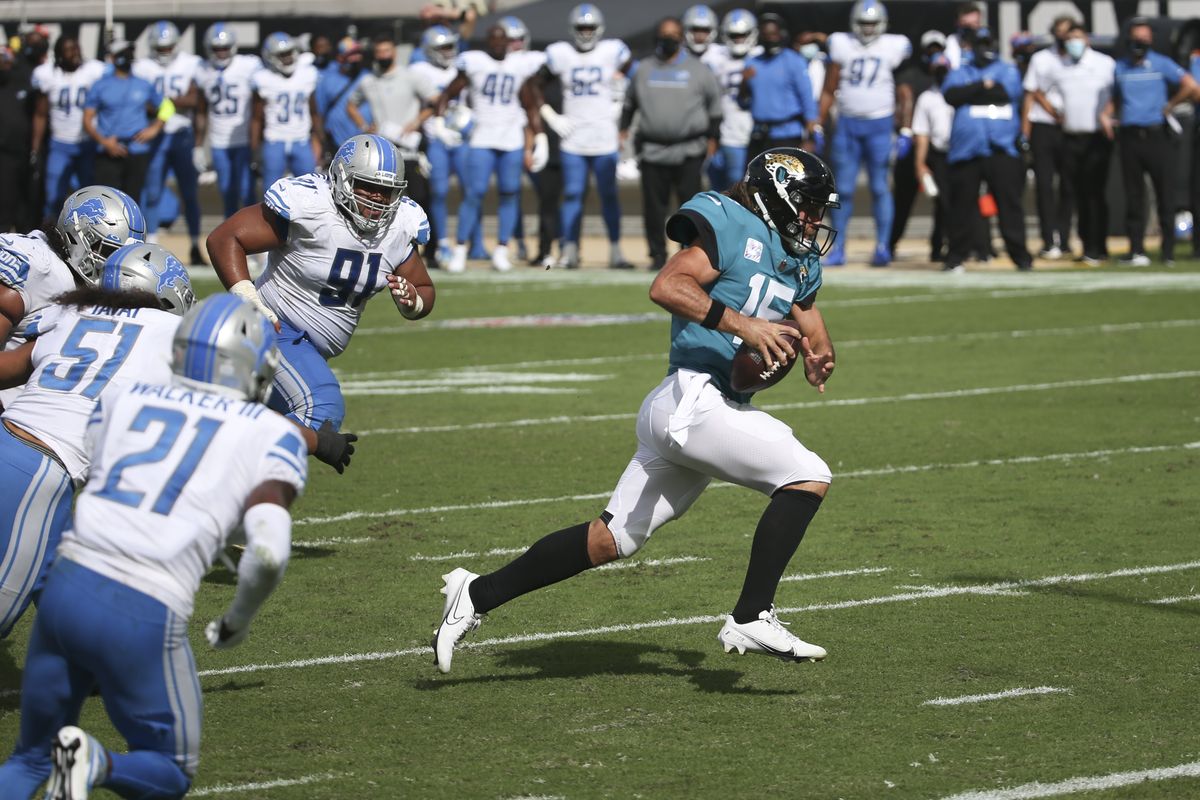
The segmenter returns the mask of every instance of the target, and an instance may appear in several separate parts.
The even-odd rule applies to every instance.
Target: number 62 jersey
[[[263,302],[291,327],[307,334],[320,354],[328,360],[345,350],[357,325],[366,300],[387,286],[386,276],[410,258],[415,248],[429,242],[430,226],[424,211],[408,197],[403,197],[390,223],[370,236],[358,232],[336,206],[327,176],[317,173],[279,180],[266,191],[264,204],[288,223],[287,244],[269,253],[267,268],[255,283]]]

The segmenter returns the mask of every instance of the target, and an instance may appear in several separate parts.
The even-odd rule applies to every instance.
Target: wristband
[[[168,120],[176,114],[176,107],[170,98],[166,98],[162,102],[157,113],[157,119],[164,122]]]
[[[399,308],[401,315],[409,319],[415,319],[419,317],[424,309],[424,301],[419,293],[413,286],[414,302],[411,307],[403,306]]]
[[[704,319],[701,323],[703,327],[710,329],[717,329],[726,309],[726,305],[717,299],[712,299],[712,303]]]

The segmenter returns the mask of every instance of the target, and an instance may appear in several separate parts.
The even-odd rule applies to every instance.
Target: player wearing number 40
[[[313,449],[314,430],[322,434],[340,428],[346,411],[340,385],[326,361],[346,350],[368,298],[387,287],[401,315],[411,320],[426,316],[434,305],[435,289],[417,248],[429,241],[429,221],[418,205],[405,196],[404,165],[394,145],[379,135],[359,134],[342,143],[327,172],[280,179],[267,189],[263,202],[244,208],[213,231],[206,242],[211,261],[225,288],[256,305],[275,326],[281,360],[267,405],[311,430],[304,435]],[[267,268],[254,284],[248,279],[247,254],[268,253]]]

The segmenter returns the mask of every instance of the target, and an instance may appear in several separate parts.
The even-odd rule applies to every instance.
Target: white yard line
[[[1200,760],[1171,767],[1114,773],[1104,775],[1073,778],[1053,783],[1044,783],[1037,781],[1005,789],[983,789],[965,792],[942,798],[942,800],[1027,800],[1086,792],[1105,791],[1138,784],[1180,778],[1200,778]]]
[[[950,706],[977,703],[1023,696],[1065,693],[1070,693],[1070,689],[1046,686],[1030,688],[1016,688],[993,693],[969,695],[949,698],[939,697],[922,702],[922,706]]]
[[[1190,379],[1200,377],[1200,370],[1179,371],[1060,381],[914,393],[887,396],[831,399],[788,403],[765,404],[758,407],[770,412],[775,411],[879,405],[931,400],[952,399],[1030,392],[1048,391],[1171,380]],[[528,427],[561,424],[568,425],[591,422],[604,422],[636,419],[636,413],[569,416],[565,415],[512,420],[365,430],[357,432],[360,436],[381,435],[441,433]]]
[[[848,570],[839,570],[808,574],[801,574],[785,576],[781,578],[781,582],[796,582],[827,578],[857,575],[876,574],[887,572],[890,569],[886,567],[876,567],[872,568],[863,568]]]
[[[1184,596],[1168,597],[1147,601],[1149,604],[1164,605],[1174,604],[1183,602],[1200,601],[1200,594],[1192,594]]]
[[[344,545],[356,545],[376,541],[374,537],[331,537],[329,538],[303,540],[292,540],[292,546],[296,548],[319,548]]]
[[[1128,568],[1106,572],[1051,576],[1044,578],[976,585],[929,587],[916,591],[852,600],[778,609],[782,615],[846,609],[956,596],[975,595],[989,596],[1003,593],[1014,588],[1047,586],[1200,569],[1200,560],[1173,564]],[[535,633],[466,642],[460,646],[463,650],[500,645],[550,641],[698,624],[715,623],[724,619],[725,615],[699,615],[685,618],[668,618],[638,623],[625,623],[593,628]],[[200,677],[208,677],[327,665],[379,661],[414,655],[428,656],[431,651],[428,645],[400,650],[338,655],[271,663],[253,664],[199,671]]]
[[[837,472],[837,479],[882,476],[992,466],[1001,466],[1084,459],[1093,459],[1119,455],[1167,452],[1200,448],[1199,442],[1165,445],[1143,446],[1040,455],[1029,455],[1004,458],[976,460],[966,462],[892,466]],[[546,497],[489,501],[480,503],[455,504],[414,508],[401,508],[382,511],[354,511],[330,516],[298,518],[293,522],[297,526],[333,523],[359,519],[376,519],[459,511],[485,510],[528,506],[562,502],[583,502],[611,497],[611,489],[602,492]],[[728,488],[734,484],[715,482],[709,488]],[[433,557],[421,557],[427,560],[440,560]]]
[[[319,773],[292,779],[280,779],[268,781],[239,784],[221,784],[209,787],[202,787],[189,792],[188,797],[198,797],[266,790],[304,785],[338,779],[346,776],[334,773]]]
[[[496,548],[480,553],[468,551],[461,551],[456,553],[439,555],[425,555],[417,554],[408,557],[413,561],[425,561],[434,562],[456,560],[486,556],[497,556],[518,554],[525,551],[528,547],[519,547],[517,548]]]

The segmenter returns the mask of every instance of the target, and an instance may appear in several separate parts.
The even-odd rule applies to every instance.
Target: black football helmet
[[[756,157],[748,164],[744,181],[749,195],[759,216],[778,233],[786,249],[795,257],[814,253],[823,257],[836,240],[837,231],[822,223],[826,210],[841,206],[832,172],[822,159],[811,153],[794,147],[778,147],[766,151]]]

